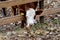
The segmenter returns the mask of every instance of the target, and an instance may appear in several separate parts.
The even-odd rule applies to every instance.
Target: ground
[[[1,38],[5,40],[6,40],[10,39],[8,40],[60,40],[60,27],[49,27],[45,24],[41,24],[44,26],[41,27],[39,23],[37,24],[36,24],[31,28],[30,33],[25,33],[27,32],[23,29],[25,28],[19,28],[14,31],[10,32],[2,33],[0,33],[0,40]],[[3,34],[4,34],[4,35],[3,36]]]
[[[49,15],[47,19],[44,20],[48,20],[44,22],[46,23],[39,23],[41,22],[34,24],[36,25],[32,26],[29,33],[26,33],[26,31],[24,28],[20,28],[22,27],[18,24],[19,25],[15,25],[13,22],[13,24],[9,24],[2,26],[0,26],[0,40],[60,40],[60,21],[58,17],[57,18],[57,19],[54,17],[55,18],[50,20],[49,17],[50,17]]]

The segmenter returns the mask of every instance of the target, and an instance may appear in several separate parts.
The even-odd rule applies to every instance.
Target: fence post
[[[41,8],[39,9],[44,9],[44,0],[42,0],[38,3],[40,3],[39,7]],[[44,16],[41,16],[40,19],[40,23],[44,23]]]

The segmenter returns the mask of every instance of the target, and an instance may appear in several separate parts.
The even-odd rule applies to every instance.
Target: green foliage
[[[18,27],[15,31],[17,32],[23,29],[20,27]]]
[[[47,23],[38,23],[34,25],[31,29],[31,30],[35,31],[39,29],[45,29],[49,26],[48,25]]]
[[[52,21],[53,24],[57,24],[58,20],[55,19],[53,20]]]

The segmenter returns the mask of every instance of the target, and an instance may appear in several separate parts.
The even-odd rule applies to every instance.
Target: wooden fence
[[[16,0],[12,1],[6,1],[0,2],[0,8],[5,8],[17,5],[20,5],[33,2],[36,2],[38,0]],[[6,24],[14,22],[21,21],[21,16],[19,15],[15,16],[7,17],[0,19],[0,25]],[[51,14],[55,13],[60,12],[60,7],[56,8],[50,8],[52,9],[43,10],[42,14],[39,16],[42,16],[46,14]],[[13,14],[12,12],[11,15]]]

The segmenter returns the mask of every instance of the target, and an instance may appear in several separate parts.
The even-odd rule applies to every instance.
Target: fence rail
[[[0,19],[0,25],[2,25],[12,23],[19,21],[21,21],[21,18],[18,14],[17,16],[7,17]]]
[[[33,2],[38,1],[39,0],[14,0],[12,1],[6,1],[0,2],[0,8],[7,7],[15,6],[16,5],[20,5]]]
[[[56,7],[58,8],[52,8],[44,10],[43,11],[40,16],[43,16],[47,14],[54,14],[60,12],[60,7]]]

